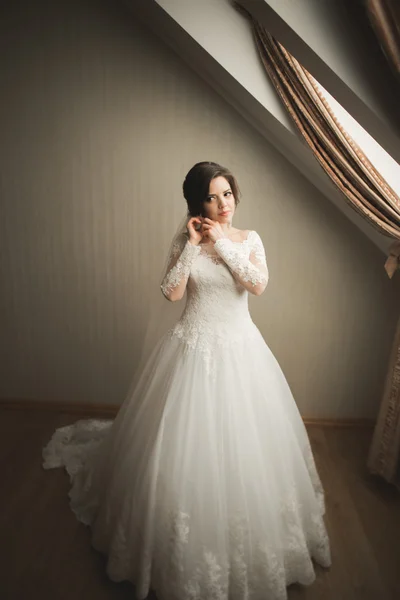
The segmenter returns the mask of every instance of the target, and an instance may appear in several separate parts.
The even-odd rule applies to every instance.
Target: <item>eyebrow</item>
[[[216,196],[215,195],[215,194],[211,194],[211,195],[206,196],[209,198]],[[231,189],[229,188],[222,193],[225,193],[229,191],[231,191]]]

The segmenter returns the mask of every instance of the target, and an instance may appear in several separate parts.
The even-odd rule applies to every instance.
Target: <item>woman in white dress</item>
[[[327,568],[331,563],[329,540],[323,518],[325,510],[324,494],[304,425],[283,372],[248,312],[248,292],[260,296],[267,286],[269,275],[262,241],[255,230],[245,231],[233,228],[233,217],[240,196],[236,180],[229,170],[213,162],[197,163],[187,174],[183,187],[190,217],[186,231],[175,239],[160,290],[169,301],[181,300],[186,291],[187,302],[179,320],[157,341],[133,388],[122,405],[114,421],[84,420],[57,430],[43,452],[45,469],[64,465],[71,477],[70,505],[79,520],[91,526],[93,547],[108,556],[107,573],[113,581],[133,581],[137,600],[144,600],[152,588],[159,600],[285,600],[290,583],[310,584],[316,579],[312,559]]]

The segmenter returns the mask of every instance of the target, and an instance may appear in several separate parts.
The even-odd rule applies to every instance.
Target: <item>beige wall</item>
[[[72,1],[52,5],[42,0],[23,9],[9,7],[9,17],[1,22],[2,50],[0,55],[2,83],[0,152],[1,248],[3,292],[1,303],[0,397],[118,405],[124,398],[136,363],[145,326],[146,308],[158,290],[148,289],[148,274],[156,269],[184,207],[181,186],[186,171],[198,160],[214,160],[230,167],[237,176],[243,195],[235,226],[258,230],[265,244],[271,279],[264,296],[250,298],[253,317],[284,371],[303,416],[335,418],[375,416],[379,402],[398,309],[399,283],[388,279],[383,269],[384,256],[278,153],[180,60],[116,2]]]

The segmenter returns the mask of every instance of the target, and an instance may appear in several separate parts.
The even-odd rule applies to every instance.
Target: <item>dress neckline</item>
[[[253,230],[249,230],[249,231],[246,238],[244,240],[238,241],[231,240],[228,238],[220,238],[223,239],[228,239],[233,243],[238,244],[242,244],[248,242],[251,234]],[[210,242],[209,242],[206,244],[199,243],[199,246],[202,247],[207,246],[211,246]]]

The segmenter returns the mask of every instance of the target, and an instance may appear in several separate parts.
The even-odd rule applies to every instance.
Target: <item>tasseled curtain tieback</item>
[[[389,248],[389,255],[385,263],[385,269],[389,277],[392,278],[395,272],[400,266],[400,241],[396,240]]]

